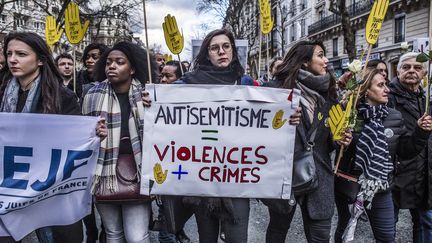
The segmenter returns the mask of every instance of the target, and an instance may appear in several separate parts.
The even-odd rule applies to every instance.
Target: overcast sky
[[[170,54],[169,50],[166,45],[163,32],[162,25],[165,16],[168,14],[174,15],[177,21],[178,27],[183,30],[185,42],[184,48],[181,54],[181,60],[191,60],[191,40],[204,35],[210,30],[221,27],[221,21],[211,13],[199,14],[196,9],[196,4],[197,0],[157,0],[155,1],[151,1],[146,3],[149,45],[156,43],[162,45],[162,52]],[[209,30],[202,30],[201,25],[208,25]],[[145,42],[144,31],[140,38]]]

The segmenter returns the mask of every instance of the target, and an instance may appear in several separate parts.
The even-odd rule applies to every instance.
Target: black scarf
[[[225,68],[221,68],[213,66],[200,65],[198,68],[191,72],[185,74],[181,79],[187,84],[210,84],[225,85],[229,85],[240,84],[240,80],[241,76],[236,72],[233,69],[231,65]]]
[[[359,115],[364,118],[364,125],[360,136],[356,146],[356,154],[355,163],[357,167],[361,168],[363,173],[359,179],[359,184],[361,184],[361,188],[358,197],[366,201],[371,202],[376,192],[387,189],[389,187],[388,176],[393,170],[393,165],[389,158],[389,152],[384,131],[383,121],[388,115],[388,107],[384,105],[371,106],[366,103],[361,103],[358,109]],[[370,208],[371,204],[367,206]]]
[[[330,81],[330,74],[326,73],[325,75],[321,75],[317,76],[307,71],[300,69],[297,78],[297,82],[296,87],[301,90],[302,94],[301,95],[301,101],[302,105],[306,108],[306,111],[311,122],[312,122],[315,110],[318,106],[319,109],[325,102],[325,98],[321,95],[328,92]]]

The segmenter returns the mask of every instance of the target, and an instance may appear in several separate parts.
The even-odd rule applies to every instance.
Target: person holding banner
[[[35,33],[29,32],[15,32],[7,35],[4,40],[4,48],[3,52],[6,59],[5,65],[0,71],[0,112],[42,113],[48,114],[81,115],[80,109],[75,94],[61,85],[62,77],[58,71],[50,52],[49,48],[43,39]],[[77,243],[83,241],[82,223],[79,221],[71,225],[50,227],[53,233],[54,239],[59,242],[66,242]],[[51,212],[51,217],[57,217],[61,216],[61,212]],[[41,241],[44,235],[41,230],[37,230],[38,237]]]
[[[244,69],[240,64],[233,34],[229,31],[225,29],[218,29],[210,32],[204,39],[198,54],[195,59],[191,72],[186,73],[182,78],[185,83],[190,84],[239,85],[244,74]],[[247,242],[247,237],[249,214],[249,199],[245,198],[198,198],[184,197],[185,204],[190,204],[195,206],[195,214],[198,227],[199,241],[203,243],[217,243],[221,224],[222,230],[225,234],[225,242],[238,243]]]
[[[143,58],[147,55],[146,51],[137,45],[127,42],[119,42],[101,56],[94,70],[94,80],[104,80],[90,89],[84,98],[83,107],[83,115],[102,116],[106,121],[108,129],[106,138],[102,140],[92,191],[95,195],[97,208],[100,214],[106,233],[108,243],[126,241],[130,243],[141,242],[150,242],[148,229],[151,209],[151,201],[149,197],[139,195],[139,186],[142,156],[142,143],[144,107],[143,100],[144,85],[151,75],[155,76],[154,72],[149,74],[147,70],[147,59]],[[126,188],[136,188],[130,193],[119,190]],[[126,174],[133,174],[134,178],[125,179]],[[123,182],[127,179],[128,183]]]
[[[318,183],[317,188],[312,188],[308,193],[298,193],[294,194],[296,200],[300,205],[302,213],[305,233],[308,242],[330,242],[331,219],[334,211],[333,173],[331,155],[335,148],[330,131],[325,125],[329,109],[337,100],[335,79],[327,70],[328,60],[325,55],[325,48],[321,42],[301,41],[292,47],[278,67],[275,76],[276,80],[272,83],[273,87],[292,89],[296,88],[301,90],[302,96],[300,104],[302,112],[301,120],[297,128],[294,152],[294,157],[298,153],[304,153],[308,140],[312,137],[311,133],[315,133],[316,137],[312,138],[315,167]],[[270,221],[266,233],[266,242],[271,243],[285,242],[286,236],[295,212],[296,205],[292,201],[289,206],[279,209],[269,206]],[[347,146],[351,141],[352,136],[350,131],[346,131],[342,140],[336,143]]]
[[[354,131],[354,139],[343,156],[340,169],[358,179],[359,189],[356,200],[364,203],[374,236],[377,242],[395,242],[395,236],[396,232],[395,225],[394,207],[392,201],[392,194],[390,187],[394,179],[393,175],[397,161],[401,159],[410,158],[424,149],[432,127],[432,117],[425,115],[416,121],[413,134],[408,133],[401,113],[395,109],[390,108],[386,105],[389,100],[389,89],[386,84],[386,80],[378,68],[367,69],[363,76],[363,84],[360,90],[360,102],[357,108],[361,126]],[[335,234],[335,242],[346,242],[345,238],[349,234],[344,232],[352,215],[349,209],[349,201],[342,194],[336,193],[336,202],[338,213],[338,224]]]

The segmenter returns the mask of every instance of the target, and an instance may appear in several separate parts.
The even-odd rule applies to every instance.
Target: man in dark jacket
[[[413,223],[413,242],[432,242],[432,201],[432,179],[432,157],[430,160],[428,151],[432,146],[432,141],[429,140],[428,145],[418,154],[412,156],[412,158],[403,160],[396,159],[394,184],[393,189],[393,200],[395,204],[396,218],[400,209],[410,209]],[[426,99],[424,91],[420,86],[422,80],[426,73],[427,65],[416,61],[418,54],[410,52],[402,55],[397,66],[397,76],[392,81],[389,86],[390,89],[389,106],[395,108],[401,112],[409,133],[412,134],[417,124],[417,120],[424,115]]]

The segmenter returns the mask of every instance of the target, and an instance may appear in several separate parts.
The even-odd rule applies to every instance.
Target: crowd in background
[[[266,234],[266,243],[284,242],[297,206],[301,210],[305,234],[308,242],[330,242],[331,221],[336,209],[338,214],[338,223],[334,238],[335,242],[344,242],[344,233],[351,217],[350,207],[362,199],[376,242],[396,242],[396,225],[399,209],[409,209],[412,217],[414,242],[432,242],[432,159],[430,133],[432,129],[432,117],[426,111],[426,93],[421,84],[428,66],[415,60],[419,53],[407,53],[401,56],[397,68],[397,76],[389,81],[385,62],[378,60],[370,61],[360,78],[363,82],[357,107],[360,126],[344,131],[342,139],[335,142],[327,123],[330,108],[341,101],[344,87],[352,75],[349,71],[337,78],[329,71],[325,48],[321,42],[300,41],[291,48],[284,57],[275,57],[269,63],[269,74],[255,79],[246,74],[240,62],[232,33],[224,28],[210,32],[204,39],[198,54],[192,62],[164,61],[162,53],[152,53],[149,73],[145,49],[129,42],[120,42],[111,47],[93,42],[85,48],[82,59],[83,69],[77,72],[75,84],[73,78],[73,57],[64,52],[54,57],[43,39],[36,34],[20,32],[7,35],[4,41],[3,59],[0,74],[0,112],[13,112],[94,116],[101,117],[95,127],[101,143],[92,190],[95,206],[86,218],[71,225],[45,227],[35,231],[40,242],[82,242],[85,234],[88,242],[149,242],[149,230],[158,228],[160,242],[191,242],[183,229],[185,222],[194,214],[197,223],[200,243],[216,243],[220,237],[231,243],[248,243],[249,198],[163,197],[157,198],[159,208],[158,215],[153,218],[151,207],[153,198],[143,197],[127,203],[107,203],[97,197],[106,190],[115,192],[117,180],[116,164],[125,161],[141,168],[144,106],[151,106],[151,101],[145,87],[151,76],[155,83],[167,84],[246,85],[285,89],[300,89],[302,94],[301,105],[289,119],[289,124],[297,127],[295,137],[294,158],[307,150],[309,143],[313,143],[313,156],[317,177],[317,185],[311,191],[294,193],[292,200],[273,199],[267,202],[270,219]],[[335,155],[341,147],[345,149],[339,172],[356,179],[358,186],[353,199],[347,195],[339,177],[334,172]],[[165,214],[168,204],[186,213],[173,230],[168,230],[164,225],[177,215]],[[97,228],[95,217],[96,212],[100,215],[102,224]],[[9,237],[1,237],[0,242],[15,242]]]

